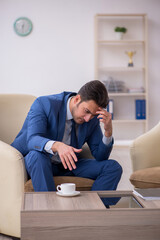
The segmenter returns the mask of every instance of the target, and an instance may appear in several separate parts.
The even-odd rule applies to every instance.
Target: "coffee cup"
[[[64,183],[62,184],[57,186],[57,191],[63,194],[73,194],[74,193],[76,189],[76,185],[73,183]]]

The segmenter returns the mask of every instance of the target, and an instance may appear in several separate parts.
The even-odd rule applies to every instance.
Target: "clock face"
[[[15,21],[14,25],[14,29],[17,34],[21,36],[27,36],[32,30],[32,23],[28,18],[22,17],[20,18],[19,18]]]

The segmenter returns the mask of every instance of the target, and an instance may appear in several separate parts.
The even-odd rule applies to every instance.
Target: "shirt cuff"
[[[45,145],[44,150],[49,153],[55,155],[57,154],[53,152],[51,148],[52,148],[53,143],[55,143],[55,141],[48,141]]]
[[[104,134],[103,137],[103,139],[102,140],[105,145],[109,145],[110,144],[112,140],[112,136],[108,137],[107,138]]]

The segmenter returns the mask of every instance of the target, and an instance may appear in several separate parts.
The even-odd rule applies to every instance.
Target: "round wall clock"
[[[32,23],[28,18],[24,17],[21,17],[17,19],[16,20],[14,23],[14,29],[16,33],[20,36],[26,36],[30,34],[32,30]]]

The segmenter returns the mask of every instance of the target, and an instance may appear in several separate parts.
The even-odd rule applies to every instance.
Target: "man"
[[[91,190],[114,190],[116,189],[122,173],[122,167],[114,160],[108,160],[113,144],[111,114],[105,110],[109,101],[107,91],[104,85],[100,81],[96,80],[87,83],[80,89],[78,93],[64,92],[60,94],[45,96],[37,98],[31,107],[23,126],[21,130],[12,144],[12,146],[19,150],[25,158],[25,165],[28,173],[32,180],[33,186],[35,191],[56,191],[55,185],[53,180],[53,176],[76,176],[93,179],[95,180]],[[86,141],[95,159],[80,159],[79,154],[82,150],[82,146]],[[100,122],[102,122],[104,127],[104,136],[102,133],[100,126]],[[113,204],[111,201],[106,204]],[[72,123],[77,126],[72,127]]]

